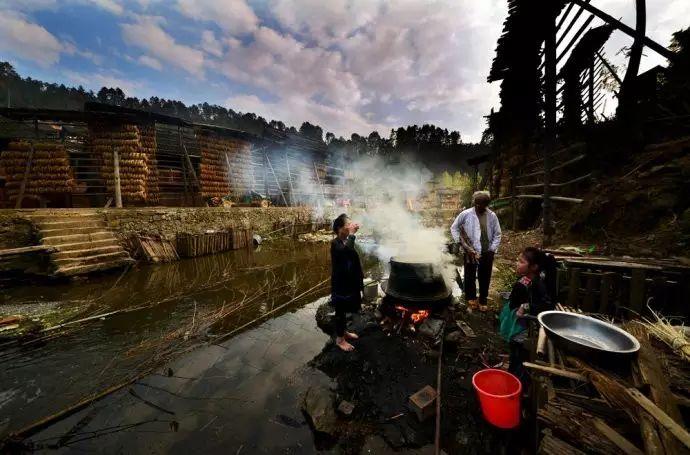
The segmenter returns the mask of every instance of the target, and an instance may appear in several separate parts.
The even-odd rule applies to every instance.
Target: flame
[[[417,324],[429,317],[430,313],[428,310],[420,310],[415,312],[411,312],[411,310],[403,306],[397,306],[395,308],[403,313],[404,318],[406,314],[410,313],[410,318],[413,323]]]

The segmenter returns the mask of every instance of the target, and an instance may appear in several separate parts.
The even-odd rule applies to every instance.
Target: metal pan
[[[538,319],[550,338],[564,349],[574,354],[590,360],[600,361],[615,360],[625,360],[635,356],[640,347],[638,340],[627,332],[609,323],[581,314],[559,311],[546,311],[538,314]]]

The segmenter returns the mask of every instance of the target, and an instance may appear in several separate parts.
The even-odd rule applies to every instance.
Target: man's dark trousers
[[[477,299],[476,281],[479,280],[479,304],[486,305],[493,266],[494,252],[486,252],[481,255],[478,264],[473,261],[466,252],[464,255],[464,291],[467,300],[473,300]]]

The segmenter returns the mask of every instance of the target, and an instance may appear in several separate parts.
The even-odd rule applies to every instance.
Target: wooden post
[[[34,153],[34,143],[33,139],[30,143],[29,157],[28,156],[22,181],[20,185],[20,189],[15,204],[15,209],[20,209],[24,195],[31,170],[33,157]]]
[[[598,313],[605,314],[609,307],[609,300],[610,300],[614,277],[615,273],[611,272],[604,272],[601,277],[600,292],[600,303]]]
[[[644,269],[632,269],[630,287],[630,308],[636,312],[641,313],[645,304],[645,296],[646,278]]]
[[[570,270],[569,285],[567,301],[567,305],[572,308],[578,308],[578,294],[580,283],[580,269],[576,268],[571,268]]]
[[[294,190],[292,182],[290,167],[288,154],[286,149],[285,154],[285,156],[287,173],[290,192],[289,196],[290,206],[294,206],[295,199],[294,198]]]
[[[115,202],[116,208],[121,208],[123,207],[121,191],[121,185],[119,165],[119,157],[118,152],[113,146],[113,160],[114,178],[114,182]]]
[[[263,161],[263,175],[265,190],[265,197],[270,200],[271,199],[270,194],[270,190],[268,180],[268,170],[267,155],[264,148]]]
[[[595,310],[594,305],[594,290],[596,286],[596,275],[590,272],[590,273],[586,275],[585,295],[583,301],[582,310],[588,312],[592,312]]]
[[[280,185],[279,181],[270,161],[270,160],[267,155],[265,155],[267,162],[272,173],[283,200],[286,206],[289,206],[288,202]]]
[[[557,77],[556,72],[556,30],[555,26],[556,14],[552,14],[555,17],[550,17],[547,24],[544,52],[545,72],[544,80],[545,106],[544,111],[545,117],[544,164],[543,214],[542,222],[543,234],[543,247],[551,246],[553,231],[552,223],[551,184],[551,163],[556,144]]]
[[[594,114],[594,81],[595,79],[594,60],[593,58],[589,68],[589,72],[588,95],[589,96],[588,103],[588,120],[590,124],[593,124],[595,119]]]

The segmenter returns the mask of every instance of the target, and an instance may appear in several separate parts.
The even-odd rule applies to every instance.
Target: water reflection
[[[5,290],[9,306],[3,306],[2,312],[29,312],[47,302],[59,310],[72,309],[71,319],[75,319],[126,309],[137,309],[76,326],[54,338],[25,345],[7,345],[0,353],[3,368],[0,374],[0,436],[59,410],[83,397],[101,390],[141,370],[150,359],[160,355],[168,336],[195,327],[205,318],[231,308],[237,308],[213,325],[209,334],[226,333],[249,322],[300,295],[328,278],[330,268],[327,245],[286,242],[266,243],[260,251],[243,250],[160,265],[137,266],[125,273],[102,276],[67,284],[17,287]],[[299,300],[271,316],[276,316],[304,304],[305,300]],[[327,293],[327,288],[318,288],[320,292],[306,295],[312,300]],[[246,302],[253,296],[253,300],[240,308],[237,302]]]

